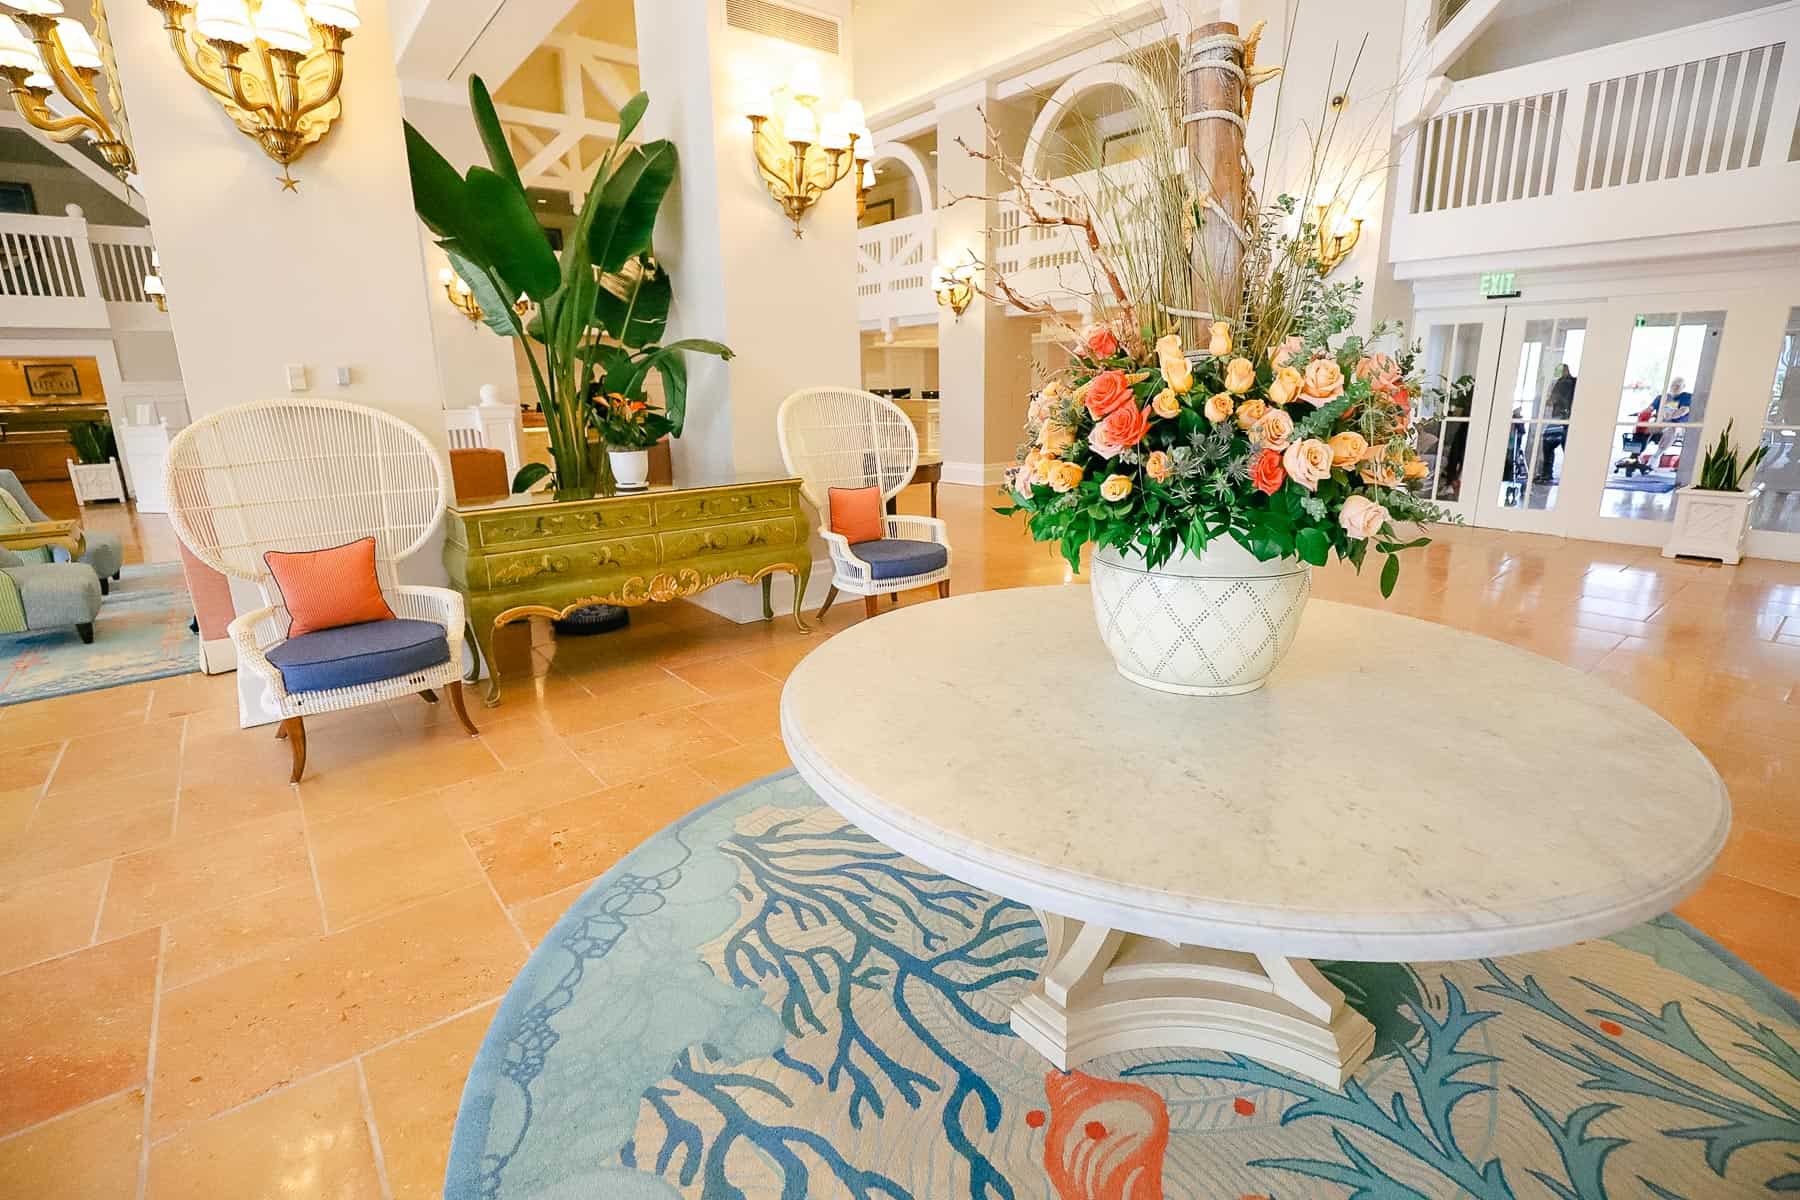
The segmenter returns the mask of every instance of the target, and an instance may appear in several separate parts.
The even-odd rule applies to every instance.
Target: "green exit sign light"
[[[1485,298],[1508,298],[1520,295],[1516,285],[1515,273],[1511,271],[1482,273],[1480,277],[1480,294]]]

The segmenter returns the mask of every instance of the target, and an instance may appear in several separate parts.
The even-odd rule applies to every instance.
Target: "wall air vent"
[[[837,21],[814,13],[766,0],[726,0],[726,21],[728,26],[742,31],[778,39],[808,49],[832,55],[839,54],[839,25]]]

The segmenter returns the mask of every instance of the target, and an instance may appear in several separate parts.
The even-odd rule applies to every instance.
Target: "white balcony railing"
[[[1405,142],[1391,244],[1391,257],[1402,274],[1414,274],[1429,261],[1776,224],[1800,218],[1800,65],[1788,40],[1800,25],[1800,2],[1790,2],[1451,84],[1438,112]]]
[[[859,229],[857,290],[860,318],[867,322],[880,322],[936,312],[931,286],[935,266],[936,214],[928,212]]]
[[[168,318],[143,291],[142,279],[150,271],[151,237],[149,229],[89,224],[76,208],[75,215],[60,217],[0,213],[0,328],[168,329]]]

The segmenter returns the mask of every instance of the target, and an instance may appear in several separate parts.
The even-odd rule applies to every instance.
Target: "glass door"
[[[1604,479],[1598,514],[1603,518],[1665,521],[1672,520],[1676,489],[1689,483],[1704,452],[1700,435],[1722,339],[1725,312],[1719,311],[1639,313],[1634,320],[1609,450],[1603,465]]]
[[[1581,306],[1537,307],[1509,306],[1495,387],[1495,402],[1490,413],[1486,481],[1478,506],[1478,519],[1483,525],[1556,534],[1565,534],[1569,518],[1569,499],[1564,485],[1572,428],[1596,403],[1580,389],[1583,356],[1594,311]]]
[[[1419,331],[1422,390],[1418,402],[1418,451],[1428,470],[1421,494],[1456,514],[1473,517],[1493,389],[1493,374],[1503,326],[1503,310],[1485,309],[1423,310],[1417,314],[1414,328]]]

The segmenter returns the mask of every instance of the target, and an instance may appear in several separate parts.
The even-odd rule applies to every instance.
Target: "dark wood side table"
[[[941,461],[921,462],[917,467],[908,485],[928,484],[930,515],[935,519],[938,515],[938,486],[941,481],[942,467]],[[897,496],[887,501],[887,510],[890,515],[897,515]]]

